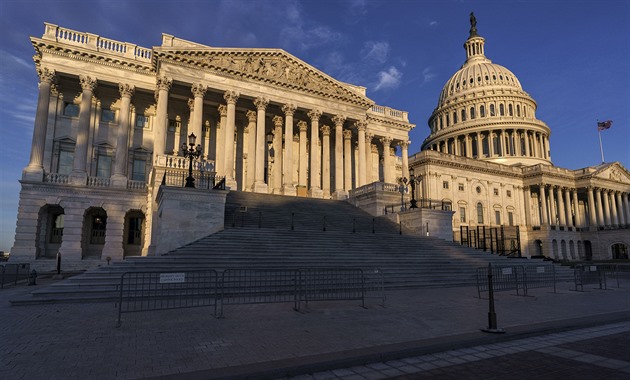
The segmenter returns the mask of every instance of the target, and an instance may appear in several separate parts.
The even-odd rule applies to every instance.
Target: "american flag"
[[[597,125],[598,131],[600,131],[608,129],[612,126],[612,120],[606,120],[608,121],[598,122],[597,121]]]

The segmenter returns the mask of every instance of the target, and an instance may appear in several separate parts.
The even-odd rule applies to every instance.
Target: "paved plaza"
[[[477,288],[420,289],[388,291],[384,308],[377,299],[369,299],[365,310],[358,301],[314,302],[301,312],[292,311],[292,304],[227,305],[224,319],[214,319],[212,307],[123,314],[122,327],[116,328],[117,310],[113,303],[67,304],[10,306],[9,300],[27,293],[35,288],[19,285],[0,290],[0,379],[210,379],[214,378],[325,379],[443,378],[448,379],[529,378],[630,379],[630,283],[604,290],[587,287],[585,292],[574,292],[570,283],[561,283],[556,294],[549,289],[532,289],[528,298],[508,292],[496,293],[496,309],[499,328],[505,329],[506,334],[486,334],[479,329],[487,326],[488,300],[477,298]],[[54,280],[42,279],[36,287],[42,287]]]

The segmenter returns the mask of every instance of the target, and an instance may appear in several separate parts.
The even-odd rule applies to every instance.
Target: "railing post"
[[[324,215],[323,220],[323,231],[326,231],[326,215]]]
[[[294,212],[292,212],[291,215],[291,229],[293,232],[294,228]]]
[[[355,224],[356,220],[357,219],[353,218],[353,225],[352,232],[355,233],[356,233],[356,228]]]
[[[403,221],[399,220],[399,235],[402,235],[402,222]]]

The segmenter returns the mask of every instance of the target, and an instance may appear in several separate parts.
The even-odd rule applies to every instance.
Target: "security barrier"
[[[584,291],[584,285],[594,284],[598,284],[599,289],[607,289],[606,272],[607,271],[603,270],[596,265],[583,265],[582,264],[574,266],[574,273],[575,291]]]
[[[126,313],[181,308],[212,306],[216,317],[223,318],[225,305],[270,303],[293,303],[293,308],[299,311],[303,301],[307,307],[309,302],[322,301],[359,300],[364,308],[366,298],[381,298],[383,307],[385,302],[383,272],[377,268],[367,269],[367,276],[360,268],[321,268],[284,269],[226,269],[219,275],[215,270],[153,272],[127,272],[122,275],[119,290],[117,327],[121,325],[121,314]]]
[[[516,291],[517,295],[527,296],[530,289],[551,287],[556,294],[556,280],[555,267],[552,265],[528,265],[526,266],[492,266],[493,286],[493,291]],[[481,292],[489,292],[488,279],[488,267],[479,267],[476,273],[478,295],[481,299]]]
[[[526,296],[529,289],[552,287],[555,294],[556,292],[556,273],[554,265],[538,265],[534,266],[524,266],[524,291]]]
[[[600,270],[606,272],[606,278],[610,278],[614,279],[618,289],[620,286],[620,280],[625,280],[630,281],[630,264],[598,264],[597,267]]]
[[[9,283],[17,284],[19,281],[28,279],[30,274],[30,263],[21,263],[19,264],[5,264],[0,267],[0,288],[4,288],[4,284],[11,284]]]
[[[216,315],[218,287],[217,272],[213,270],[204,270],[202,271],[178,271],[156,272],[127,272],[122,275],[119,289],[120,293],[118,304],[118,319],[117,326],[121,326],[121,313],[127,313],[169,309],[214,306]]]

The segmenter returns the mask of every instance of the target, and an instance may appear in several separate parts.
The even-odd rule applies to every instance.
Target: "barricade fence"
[[[20,263],[18,264],[4,264],[0,266],[0,288],[4,288],[4,284],[16,284],[20,281],[29,279],[30,273],[30,263]]]
[[[574,273],[575,291],[584,291],[584,285],[598,285],[598,288],[603,290],[607,289],[606,272],[603,267],[599,267],[598,265],[585,265],[579,264],[574,267]]]
[[[308,307],[308,302],[321,301],[357,300],[365,307],[365,298],[381,298],[383,307],[385,302],[383,273],[379,268],[364,269],[335,267],[328,268],[274,269],[226,269],[220,274],[213,270],[197,271],[137,272],[125,272],[121,278],[118,304],[118,326],[120,326],[122,313],[181,308],[210,306],[214,307],[214,316],[221,318],[224,314],[224,306],[231,305],[270,303],[293,303],[294,310],[299,311],[303,302]]]
[[[553,292],[556,293],[556,280],[555,267],[552,265],[532,265],[522,266],[492,266],[492,275],[493,291],[516,291],[517,295],[528,296],[528,290],[538,288],[553,288]],[[478,296],[481,299],[481,293],[489,291],[488,271],[488,267],[481,267],[476,269],[476,277]]]
[[[606,278],[614,279],[618,289],[623,281],[630,283],[630,264],[596,264],[597,268],[602,271],[606,272]]]

